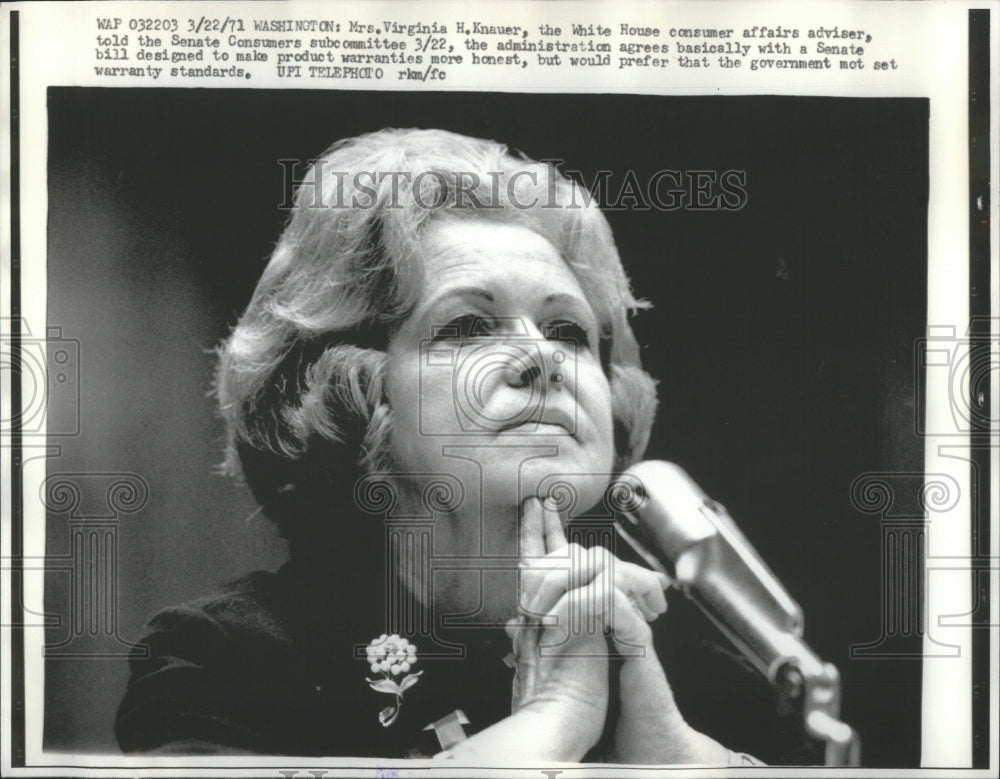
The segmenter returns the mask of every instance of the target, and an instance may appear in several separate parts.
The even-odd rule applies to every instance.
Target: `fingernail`
[[[661,584],[661,588],[665,590],[670,586],[671,582],[670,578],[664,574],[658,572],[657,575],[659,580]]]

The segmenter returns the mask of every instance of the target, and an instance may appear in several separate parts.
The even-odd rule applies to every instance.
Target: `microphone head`
[[[638,498],[634,503],[634,509],[623,512],[627,522],[631,525],[629,529],[646,548],[656,550],[665,555],[672,564],[691,546],[713,535],[716,531],[705,511],[712,501],[680,466],[666,461],[643,461],[628,468],[622,475],[622,482],[629,485]]]

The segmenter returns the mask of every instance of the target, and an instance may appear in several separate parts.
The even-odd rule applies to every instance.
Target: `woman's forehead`
[[[425,300],[447,288],[483,285],[487,294],[493,286],[499,291],[511,286],[527,293],[523,285],[527,282],[534,286],[561,287],[567,291],[583,295],[578,279],[555,246],[547,238],[524,226],[494,222],[482,219],[448,220],[429,225],[421,241],[420,260],[423,278],[421,299]]]

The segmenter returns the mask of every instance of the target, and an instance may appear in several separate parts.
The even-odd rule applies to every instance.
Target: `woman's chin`
[[[533,495],[540,499],[553,498],[560,510],[572,516],[601,502],[612,477],[610,463],[600,459],[583,456],[575,452],[562,452],[553,457],[537,458],[523,463],[520,473],[520,493],[522,500]]]

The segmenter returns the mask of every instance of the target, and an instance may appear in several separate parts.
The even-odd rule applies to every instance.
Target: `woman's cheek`
[[[587,370],[582,373],[577,395],[579,404],[587,410],[587,416],[592,428],[595,440],[591,444],[601,451],[599,458],[607,461],[609,469],[614,459],[614,446],[612,402],[612,394],[609,382],[600,366],[596,365],[587,365]]]

